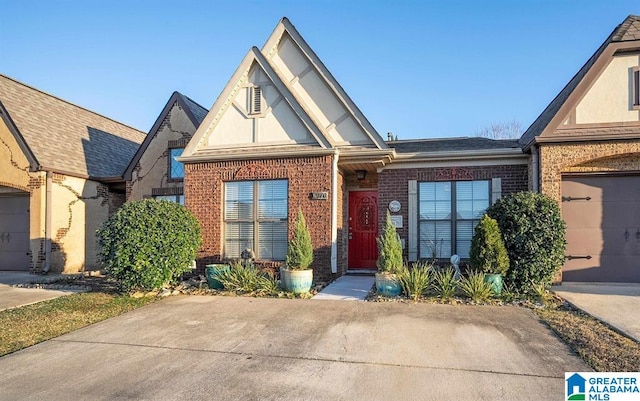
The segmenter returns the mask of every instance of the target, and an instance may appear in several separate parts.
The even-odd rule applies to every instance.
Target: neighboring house
[[[151,197],[184,204],[184,193],[183,188],[184,168],[182,163],[176,161],[176,157],[180,156],[184,148],[206,115],[207,110],[189,98],[175,91],[170,98],[140,147],[126,169],[125,176],[127,183],[127,201],[133,201]]]
[[[563,218],[567,224],[567,258],[562,275],[564,281],[640,282],[640,26],[640,16],[629,16],[612,33],[521,137],[521,144],[531,157],[531,173],[533,189],[549,195],[561,204]]]
[[[95,231],[125,200],[124,171],[144,137],[142,132],[23,84],[0,74],[0,270],[30,270],[34,272],[75,272],[97,268]]]
[[[237,258],[244,249],[252,247],[260,264],[276,266],[283,262],[298,209],[306,215],[315,250],[314,273],[317,280],[326,281],[350,271],[368,271],[376,268],[377,250],[376,237],[389,209],[405,246],[405,257],[412,261],[422,258],[448,260],[453,252],[467,256],[473,227],[486,208],[502,194],[528,189],[527,159],[516,141],[498,141],[480,138],[402,141],[384,141],[290,22],[283,18],[262,49],[252,48],[244,59],[179,158],[185,165],[185,203],[199,220],[203,230],[203,246],[198,266],[222,259]]]

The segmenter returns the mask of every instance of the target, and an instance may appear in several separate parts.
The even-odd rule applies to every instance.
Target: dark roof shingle
[[[202,122],[206,116],[208,112],[208,110],[199,104],[188,97],[178,92],[178,95],[182,97],[183,100],[187,106],[189,110],[193,115],[197,122],[197,124],[194,123],[196,130]]]
[[[389,147],[395,149],[397,153],[427,153],[444,152],[467,151],[489,150],[510,149],[519,149],[520,145],[517,139],[497,140],[481,137],[460,137],[458,138],[445,138],[395,141],[386,142]]]
[[[0,74],[0,101],[8,113],[24,140],[43,170],[53,170],[83,177],[102,178],[121,177],[131,158],[146,134],[138,130],[33,88]]]

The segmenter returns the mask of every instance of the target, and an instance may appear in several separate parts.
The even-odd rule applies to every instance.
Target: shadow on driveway
[[[108,400],[131,399],[176,400],[397,400],[521,400],[560,399],[564,393],[564,371],[590,371],[530,310],[516,307],[462,306],[423,304],[382,303],[191,296],[170,298],[16,353],[0,358],[0,394],[7,399],[36,400]]]

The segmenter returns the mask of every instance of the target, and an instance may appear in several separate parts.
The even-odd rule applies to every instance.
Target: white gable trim
[[[278,24],[271,35],[266,42],[262,49],[262,53],[267,57],[271,57],[274,53],[285,32],[289,35],[293,42],[309,61],[319,75],[325,82],[342,105],[348,111],[355,122],[379,149],[389,149],[386,143],[347,94],[337,81],[289,20],[285,16]]]
[[[184,151],[180,160],[188,162],[198,153],[202,153],[206,140],[229,107],[233,107],[234,99],[238,91],[243,88],[242,82],[245,78],[254,62],[259,65],[292,109],[303,125],[322,148],[329,148],[334,147],[302,107],[265,58],[255,46],[247,54],[217,99],[209,112]]]

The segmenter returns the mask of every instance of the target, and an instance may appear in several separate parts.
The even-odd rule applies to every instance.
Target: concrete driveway
[[[79,289],[55,289],[33,288],[19,288],[14,286],[18,284],[49,283],[64,277],[63,275],[55,274],[44,276],[33,275],[26,272],[22,272],[0,271],[0,311],[7,309],[31,304],[79,292]]]
[[[580,309],[615,328],[640,343],[640,283],[572,283],[568,282],[552,288],[555,293]]]
[[[7,356],[0,358],[0,398],[8,400],[381,400],[539,400],[562,399],[564,392],[564,372],[590,370],[527,309],[512,307],[463,306],[191,296],[168,299]]]

